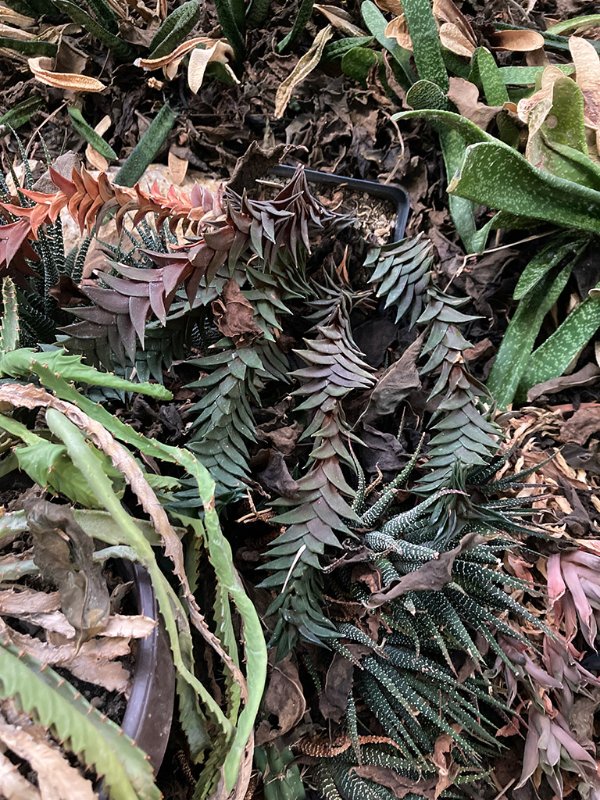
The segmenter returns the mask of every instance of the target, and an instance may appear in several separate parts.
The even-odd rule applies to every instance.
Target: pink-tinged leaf
[[[576,608],[580,623],[583,636],[592,648],[597,632],[597,626],[593,610],[580,584],[579,575],[575,566],[567,562],[562,564],[563,577],[571,594]]]
[[[179,287],[183,284],[187,276],[191,273],[192,269],[188,260],[184,262],[176,262],[164,267],[160,271],[165,295],[169,296]]]
[[[555,737],[565,749],[570,757],[574,760],[590,766],[596,771],[596,762],[589,752],[582,747],[575,739],[571,733],[565,730],[557,722],[552,722],[552,732]]]
[[[102,273],[102,280],[119,293],[127,298],[130,296],[147,297],[148,290],[146,284],[135,282],[128,279],[122,278],[106,273]]]
[[[128,303],[129,306],[128,310],[131,323],[140,341],[142,348],[144,348],[145,326],[150,306],[150,302],[148,298],[134,297],[130,297]]]
[[[566,590],[566,586],[562,577],[561,564],[561,553],[553,554],[548,558],[547,567],[547,589],[549,599],[553,604],[563,596]]]
[[[153,312],[164,327],[166,324],[166,312],[164,298],[164,286],[157,283],[150,283],[149,301]]]
[[[126,312],[128,307],[128,297],[116,292],[111,289],[106,289],[95,286],[86,286],[85,293],[92,301],[95,305],[110,312],[117,314],[121,314]]]
[[[522,761],[522,770],[519,782],[515,788],[522,788],[534,774],[539,765],[540,758],[539,747],[540,734],[535,724],[535,717],[537,713],[532,709],[529,715],[529,726],[524,749]]]
[[[0,238],[6,241],[5,260],[8,265],[13,260],[27,239],[30,232],[30,223],[26,220],[22,220],[5,226],[0,227]]]
[[[116,317],[117,323],[117,329],[121,339],[122,344],[131,363],[135,363],[136,355],[136,332],[134,329],[133,324],[129,316],[121,315]],[[140,340],[142,349],[144,346],[144,338]]]

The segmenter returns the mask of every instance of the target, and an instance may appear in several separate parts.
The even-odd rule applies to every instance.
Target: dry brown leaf
[[[389,768],[372,765],[352,766],[350,770],[357,775],[389,789],[390,789],[395,797],[401,800],[409,795],[414,796],[417,791],[420,797],[427,798],[427,800],[435,800],[435,778],[415,782],[414,778],[402,776],[396,771]]]
[[[477,533],[469,533],[462,537],[458,545],[449,551],[441,553],[438,558],[425,563],[416,570],[405,575],[396,583],[389,588],[372,595],[368,603],[368,608],[376,608],[411,591],[439,591],[452,580],[452,569],[455,559],[463,552],[482,543],[486,540]]]
[[[581,445],[586,444],[587,440],[595,433],[600,430],[600,404],[594,404],[577,410],[569,420],[563,424],[560,432],[559,439],[562,442],[574,442]]]
[[[263,709],[268,719],[264,719],[260,724],[256,732],[256,744],[263,744],[278,738],[293,729],[303,717],[306,710],[306,703],[301,683],[296,665],[292,662],[292,656],[287,658],[272,665],[269,679],[263,699]],[[272,726],[269,719],[277,718],[277,726]]]
[[[119,638],[144,638],[151,633],[157,623],[151,618],[140,615],[121,615],[115,614],[110,617],[107,626],[97,635],[106,638],[114,637]],[[17,615],[25,621],[31,624],[40,626],[49,632],[59,634],[67,640],[74,638],[76,634],[75,630],[59,610],[49,612],[31,613],[21,610]]]
[[[314,8],[324,15],[333,27],[341,31],[349,36],[356,36],[361,37],[366,35],[365,31],[353,23],[353,18],[350,13],[334,5],[315,4]]]
[[[219,63],[223,64],[229,75],[238,84],[239,80],[229,65],[229,62],[233,59],[234,53],[232,47],[222,40],[218,40],[211,46],[204,49],[198,48],[194,49],[190,56],[187,73],[188,84],[191,91],[195,94],[198,92],[203,82],[206,69],[209,63]]]
[[[31,41],[39,38],[33,34],[26,31],[3,24],[0,24],[0,36],[6,36],[6,37],[21,41]]]
[[[10,761],[6,756],[0,753],[0,796],[6,800],[42,800],[39,791],[22,776],[19,771],[17,766]]]
[[[434,16],[440,25],[440,39],[443,46],[447,49],[459,55],[470,57],[478,45],[477,37],[468,19],[451,0],[434,0],[432,10]]]
[[[460,30],[456,24],[444,22],[440,27],[439,32],[441,44],[448,50],[460,56],[471,57],[477,47],[476,43],[471,42]]]
[[[503,30],[494,32],[489,38],[489,42],[493,49],[512,52],[528,52],[537,50],[544,47],[544,39],[541,33],[531,30]]]
[[[438,773],[438,777],[434,793],[434,800],[438,798],[443,791],[452,786],[459,771],[458,765],[454,763],[451,753],[455,742],[449,734],[443,734],[438,737],[435,743],[432,760],[437,768]]]
[[[408,28],[404,15],[403,14],[396,17],[388,23],[385,29],[385,36],[396,40],[397,43],[406,50],[412,51],[413,47]]]
[[[83,75],[71,73],[59,73],[53,71],[53,60],[46,57],[32,58],[28,60],[28,64],[31,71],[37,80],[45,84],[59,89],[76,92],[101,92],[107,87],[97,79]]]
[[[168,154],[168,167],[172,180],[175,185],[182,185],[186,175],[189,165],[188,159],[178,157],[171,149]]]
[[[543,395],[556,393],[566,388],[581,386],[585,386],[596,383],[600,378],[600,370],[596,364],[589,363],[576,372],[569,375],[564,375],[541,383],[534,386],[528,391],[527,398],[527,402],[533,402]]]
[[[85,155],[87,160],[92,167],[102,172],[105,172],[109,166],[107,159],[99,153],[89,144],[86,147]],[[108,131],[112,124],[111,119],[109,115],[105,115],[94,128],[95,132],[102,136]]]
[[[584,111],[586,124],[595,129],[600,129],[600,57],[592,44],[584,39],[573,35],[569,40],[569,46],[576,71],[576,81],[584,96]]]
[[[236,347],[245,347],[263,335],[262,329],[255,321],[253,308],[250,302],[245,298],[236,281],[231,278],[225,285],[219,298],[212,303],[212,309],[216,326],[221,333],[232,340]]]
[[[58,610],[60,606],[60,597],[58,592],[44,592],[25,587],[19,588],[0,590],[0,615],[7,616],[19,616],[24,613],[28,614],[37,613],[48,613]]]
[[[500,106],[489,106],[479,100],[479,90],[476,85],[464,79],[456,77],[450,77],[449,84],[448,98],[456,105],[460,114],[473,122],[479,127],[485,130],[490,123],[496,116],[499,111],[502,110]]]
[[[19,29],[25,29],[34,27],[38,24],[38,20],[21,14],[14,10],[3,5],[0,5],[0,22],[5,23],[9,23],[16,26]]]
[[[375,0],[376,5],[382,10],[397,15],[401,15],[403,12],[403,8],[401,0]]]
[[[338,653],[334,653],[332,661],[327,672],[324,690],[319,694],[319,709],[324,718],[339,723],[347,712],[349,694],[353,686],[354,665],[344,656]]]
[[[95,800],[96,796],[91,783],[82,776],[77,768],[71,766],[57,747],[52,746],[35,732],[0,721],[0,740],[18,756],[28,762],[37,774],[37,780],[42,797],[54,800]]]
[[[19,633],[0,621],[1,634],[12,643],[20,652],[24,652],[33,657],[44,666],[54,666],[68,669],[74,677],[84,681],[124,695],[128,695],[130,676],[128,671],[118,659],[128,655],[130,651],[129,639],[101,639],[89,640],[79,647],[76,639],[65,640],[62,636],[49,636],[46,642],[26,634]]]
[[[294,88],[300,83],[315,69],[319,62],[326,44],[333,37],[333,29],[331,25],[328,25],[317,34],[309,50],[300,58],[292,72],[288,76],[279,86],[276,94],[275,103],[275,118],[282,117],[289,102]]]
[[[214,40],[203,36],[201,37],[196,37],[182,43],[171,52],[162,57],[154,59],[147,59],[139,58],[134,61],[134,65],[148,71],[153,71],[167,66],[175,62],[180,63],[184,56],[200,45],[210,46]]]

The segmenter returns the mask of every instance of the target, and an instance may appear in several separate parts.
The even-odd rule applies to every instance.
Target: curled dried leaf
[[[52,59],[45,57],[34,58],[28,59],[28,64],[31,71],[37,80],[52,87],[69,91],[78,92],[102,92],[106,87],[102,82],[94,78],[83,75],[71,73],[59,73],[54,71],[54,63]]]
[[[333,30],[331,25],[328,25],[317,34],[309,50],[300,58],[292,72],[279,86],[276,94],[275,109],[275,117],[278,118],[282,117],[289,102],[294,88],[300,83],[315,69],[319,62],[326,44],[333,37]]]
[[[544,39],[541,33],[531,30],[504,30],[497,31],[489,37],[489,41],[493,49],[511,52],[531,52],[543,48],[544,44]]]
[[[192,92],[196,94],[200,88],[203,82],[206,69],[209,63],[220,63],[224,65],[228,73],[236,83],[240,83],[233,71],[229,66],[229,62],[234,59],[234,52],[231,46],[222,40],[217,40],[211,46],[204,49],[198,48],[194,49],[191,54],[188,67],[188,84]]]
[[[339,30],[349,36],[365,36],[365,31],[354,24],[352,15],[348,12],[334,5],[315,4],[313,8],[323,14],[331,25]]]
[[[404,15],[401,14],[390,21],[385,29],[385,36],[396,40],[402,48],[412,51],[413,47],[408,28]]]
[[[591,42],[579,37],[573,36],[569,40],[569,46],[576,71],[576,81],[584,96],[584,105],[585,121],[588,126],[600,130],[600,57]]]

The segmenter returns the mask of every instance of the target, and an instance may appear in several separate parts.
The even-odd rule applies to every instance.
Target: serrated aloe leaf
[[[484,142],[468,146],[462,166],[449,185],[448,192],[494,209],[506,211],[518,215],[599,233],[600,229],[600,192],[557,177],[535,168],[520,154],[499,142]]]
[[[63,349],[41,352],[26,348],[21,348],[0,356],[0,375],[15,377],[28,377],[31,373],[38,374],[39,366],[48,369],[65,380],[82,383],[93,386],[101,386],[118,390],[144,394],[165,400],[172,399],[172,394],[164,387],[159,384],[137,384],[109,373],[103,373],[90,366],[84,364],[80,355],[68,355]]]
[[[569,314],[567,318],[559,327],[531,356],[518,388],[518,398],[524,398],[529,389],[538,384],[562,375],[600,328],[600,296],[591,294]],[[599,285],[592,292],[600,289]]]
[[[0,355],[13,351],[18,347],[19,333],[19,318],[16,288],[14,283],[10,277],[5,277],[2,282],[2,317],[0,321]]]
[[[30,713],[59,738],[67,748],[80,757],[84,763],[94,768],[109,789],[111,800],[136,800],[141,797],[151,800],[161,800],[161,793],[154,783],[153,770],[144,753],[111,721],[93,707],[60,676],[47,666],[43,669],[30,657],[19,653],[9,643],[1,642],[0,647],[0,696],[7,699],[14,699],[26,712]]]

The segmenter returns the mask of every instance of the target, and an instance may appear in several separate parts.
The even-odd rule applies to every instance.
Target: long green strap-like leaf
[[[151,123],[149,127],[122,166],[114,179],[115,184],[131,188],[141,177],[145,170],[154,159],[163,145],[176,120],[176,113],[165,103]]]
[[[554,333],[532,354],[518,389],[518,397],[525,399],[530,388],[538,384],[562,375],[600,328],[600,297],[588,296],[581,304],[574,309]],[[595,289],[600,291],[600,283]]]
[[[432,11],[430,0],[403,0],[402,5],[413,47],[414,58],[420,78],[435,83],[445,92],[449,89],[449,83],[448,76],[442,55],[438,29]]]
[[[538,219],[560,225],[600,233],[600,192],[557,177],[533,167],[522,155],[499,142],[484,142],[469,147],[459,173],[454,178],[448,188],[449,192],[495,209],[507,211],[516,215]]]
[[[521,301],[505,333],[488,380],[487,386],[500,408],[504,408],[513,401],[544,318],[558,299],[566,284],[577,259],[585,248],[586,242],[571,239],[561,244],[555,236],[551,243],[544,248],[530,263],[524,272],[515,292]],[[569,261],[556,276],[548,274],[568,257]]]

